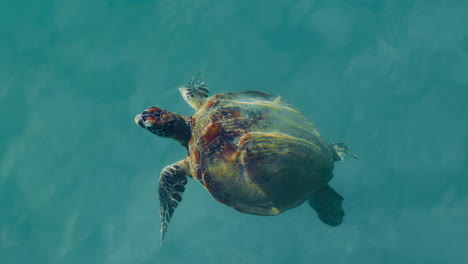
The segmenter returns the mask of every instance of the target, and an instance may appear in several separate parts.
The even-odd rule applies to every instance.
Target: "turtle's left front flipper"
[[[160,203],[161,233],[161,245],[163,241],[169,224],[169,223],[174,212],[180,202],[181,202],[183,193],[185,190],[185,186],[187,182],[188,166],[186,161],[183,160],[167,166],[162,170],[159,181],[159,186],[158,191]]]

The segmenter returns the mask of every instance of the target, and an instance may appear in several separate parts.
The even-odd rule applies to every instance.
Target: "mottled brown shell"
[[[192,118],[192,137],[188,145],[192,173],[192,177],[200,181],[215,199],[240,211],[260,215],[274,215],[300,204],[318,190],[325,186],[332,177],[333,157],[330,147],[321,138],[312,123],[308,122],[298,111],[281,101],[279,97],[259,92],[249,91],[250,92],[218,94],[209,98],[206,102]]]

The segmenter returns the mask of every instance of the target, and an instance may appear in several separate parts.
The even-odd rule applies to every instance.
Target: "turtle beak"
[[[144,123],[143,119],[142,121],[142,116],[141,114],[137,114],[139,115],[135,116],[134,120],[136,124],[143,128],[145,128]]]

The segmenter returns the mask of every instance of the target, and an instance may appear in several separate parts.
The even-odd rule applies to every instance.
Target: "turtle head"
[[[149,107],[135,117],[135,122],[141,127],[160,137],[166,137],[175,139],[181,143],[182,145],[187,146],[189,140],[191,135],[190,127],[188,125],[187,118],[175,113],[156,107]]]

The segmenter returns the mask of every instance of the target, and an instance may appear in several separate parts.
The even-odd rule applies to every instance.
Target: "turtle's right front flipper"
[[[187,182],[186,176],[188,173],[187,161],[183,160],[167,166],[162,170],[159,181],[159,186],[158,191],[160,203],[161,233],[161,245],[163,241],[169,224],[169,223],[174,212],[180,202],[181,202],[183,193],[185,190],[185,186]]]
[[[184,86],[179,89],[185,101],[197,111],[198,111],[201,105],[205,104],[209,91],[206,84],[203,79],[203,70],[196,75]]]

